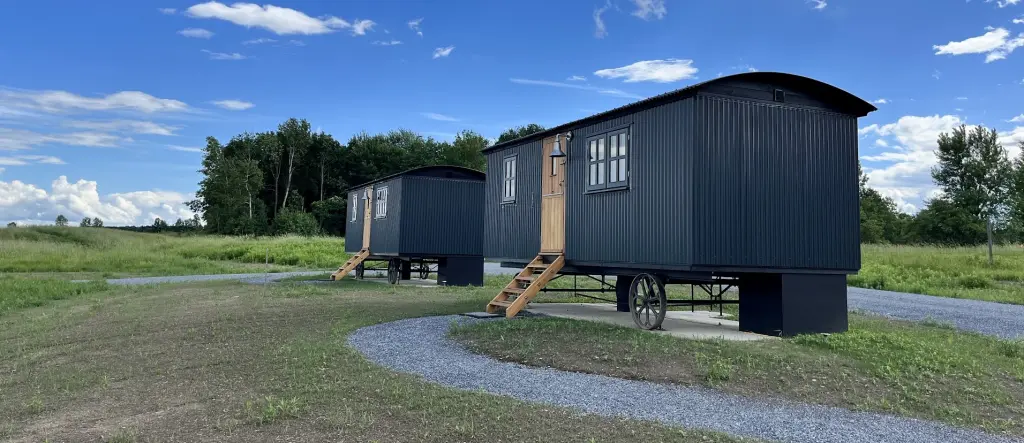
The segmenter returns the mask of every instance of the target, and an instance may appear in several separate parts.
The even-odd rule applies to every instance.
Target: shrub
[[[275,233],[280,234],[292,234],[306,236],[320,235],[319,224],[313,215],[308,213],[290,210],[287,210],[278,214],[275,220]]]

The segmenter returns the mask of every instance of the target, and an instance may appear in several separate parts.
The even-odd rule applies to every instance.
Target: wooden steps
[[[345,277],[361,263],[369,257],[370,253],[369,248],[364,248],[347,261],[335,272],[331,274],[331,280],[335,281]]]
[[[496,313],[504,309],[507,318],[511,318],[518,314],[558,273],[564,265],[564,254],[540,254],[529,264],[487,305],[487,312]]]

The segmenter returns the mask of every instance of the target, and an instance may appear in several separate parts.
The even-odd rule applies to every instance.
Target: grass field
[[[578,414],[566,409],[529,404],[503,397],[446,389],[374,366],[345,345],[345,337],[357,327],[401,318],[478,310],[493,294],[491,288],[429,290],[345,281],[330,285],[284,284],[260,286],[226,283],[138,288],[111,288],[0,314],[0,440],[17,442],[80,441],[154,442],[159,441],[417,441],[434,442],[467,441],[623,442],[650,441],[721,442],[739,441],[719,434]]]
[[[589,322],[553,318],[490,322],[454,329],[453,336],[472,350],[506,360],[532,365],[651,381],[712,387],[745,396],[768,396],[853,409],[877,411],[934,420],[1019,436],[1024,435],[1024,341],[1005,341],[935,325],[929,326],[853,315],[849,333],[758,342],[696,341]]]
[[[220,236],[185,236],[138,233],[105,229],[41,227],[0,229],[0,273],[47,273],[50,278],[55,273],[64,277],[90,278],[131,276],[204,274],[279,271],[301,268],[325,269],[336,267],[349,257],[344,251],[344,241],[340,238],[267,237],[258,239]]]

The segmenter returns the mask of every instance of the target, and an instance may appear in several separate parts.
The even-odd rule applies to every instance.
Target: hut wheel
[[[430,267],[428,263],[422,263],[419,269],[419,275],[420,279],[425,279],[429,278],[430,271]]]
[[[401,277],[402,260],[399,258],[393,258],[389,260],[387,276],[389,284],[398,284]]]
[[[360,279],[360,280],[364,278],[365,268],[365,263],[361,263],[356,266],[355,271],[355,275],[356,279]]]
[[[629,302],[633,320],[639,327],[649,330],[659,329],[665,317],[667,305],[667,301],[663,284],[660,278],[652,274],[643,273],[636,276],[631,284],[629,294]]]

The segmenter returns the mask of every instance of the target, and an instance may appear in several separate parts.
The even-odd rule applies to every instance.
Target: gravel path
[[[951,323],[958,328],[1009,339],[1024,338],[1024,306],[965,299],[960,299],[849,287],[848,292],[848,305],[850,310],[858,310],[895,318],[916,321],[928,319]]]
[[[871,413],[853,412],[837,408],[744,398],[706,389],[653,383],[525,366],[471,353],[445,337],[453,322],[465,323],[479,321],[460,316],[443,316],[409,319],[357,329],[348,339],[348,343],[374,362],[401,372],[419,375],[429,381],[465,390],[480,391],[509,396],[527,401],[568,407],[594,414],[657,421],[668,425],[719,431],[735,435],[790,442],[840,443],[846,442],[907,443],[932,442],[1008,442],[1019,441],[930,422]]]
[[[325,271],[301,271],[299,272],[265,273],[259,274],[226,274],[204,275],[171,276],[155,277],[141,277],[114,279],[108,279],[106,283],[116,285],[139,285],[169,283],[180,283],[212,281],[235,280],[250,283],[258,284],[272,282],[287,278],[298,276],[308,276],[325,274]]]

